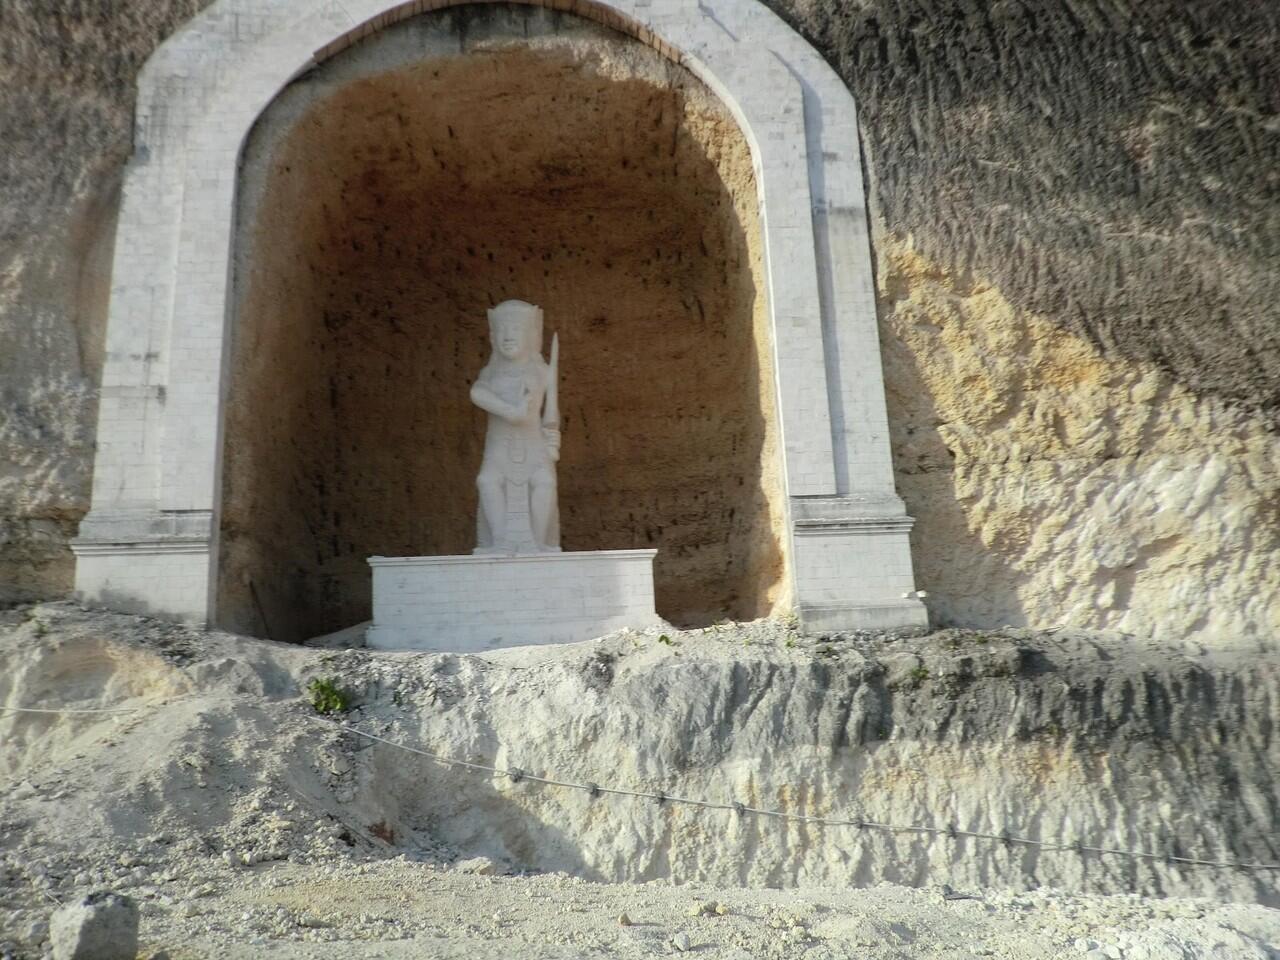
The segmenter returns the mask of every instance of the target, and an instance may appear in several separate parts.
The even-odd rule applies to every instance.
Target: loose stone
[[[137,954],[139,917],[137,906],[130,898],[108,891],[95,891],[77,902],[66,905],[54,912],[50,922],[50,939],[55,960],[134,960]]]

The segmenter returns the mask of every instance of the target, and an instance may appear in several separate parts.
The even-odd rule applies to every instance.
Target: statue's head
[[[520,300],[507,300],[490,309],[488,313],[491,340],[494,352],[509,361],[526,360],[540,353],[542,340],[543,312],[539,307]]]

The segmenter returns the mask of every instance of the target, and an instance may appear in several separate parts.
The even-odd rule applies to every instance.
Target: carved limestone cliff
[[[1275,496],[1280,358],[1280,227],[1280,126],[1275,99],[1280,10],[1275,4],[1061,0],[974,5],[954,0],[771,0],[773,7],[818,46],[852,87],[860,108],[900,490],[918,521],[914,554],[937,621],[975,625],[1076,623],[1218,644],[1228,637],[1266,641],[1276,632],[1280,577],[1273,563],[1280,525]],[[133,80],[149,52],[203,5],[197,0],[155,0],[105,7],[18,0],[0,15],[0,403],[0,598],[61,595],[71,586],[68,541],[86,507],[113,227],[121,168],[129,156]]]

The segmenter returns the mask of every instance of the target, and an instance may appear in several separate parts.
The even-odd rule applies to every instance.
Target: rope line
[[[598,785],[594,783],[584,784],[535,775],[516,767],[497,767],[435,753],[395,741],[328,718],[312,717],[317,721],[355,735],[449,766],[506,777],[516,782],[529,782],[542,785],[583,791],[591,796],[610,795],[649,800],[662,804],[670,803],[792,822],[812,824],[825,827],[852,827],[901,834],[906,833],[957,838],[962,837],[1049,850],[1125,857],[1164,863],[1249,871],[1280,871],[1280,864],[1218,860],[1072,843],[1045,841],[1005,833],[999,834],[961,829],[953,825],[945,826],[901,825],[858,818],[846,819],[807,815],[749,806],[736,802],[727,803]]]
[[[0,712],[11,712],[41,714],[114,714],[139,712],[143,707],[98,709],[86,708],[72,708],[56,709],[25,707],[0,707]]]

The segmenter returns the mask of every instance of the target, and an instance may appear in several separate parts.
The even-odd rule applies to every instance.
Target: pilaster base
[[[138,511],[106,514],[89,514],[81,524],[79,537],[70,544],[76,559],[75,591],[78,598],[123,612],[135,613],[207,625],[210,613],[211,584],[213,577],[210,530],[211,518],[207,511],[162,512]]]
[[[813,632],[849,630],[883,630],[922,632],[928,628],[927,611],[915,592],[908,536],[913,523],[897,497],[849,497],[795,498],[791,499],[797,612],[805,629]]]
[[[923,602],[915,597],[892,602],[872,605],[842,604],[797,604],[797,613],[805,630],[811,633],[830,633],[852,631],[880,631],[906,634],[925,633],[928,629],[928,614]]]

